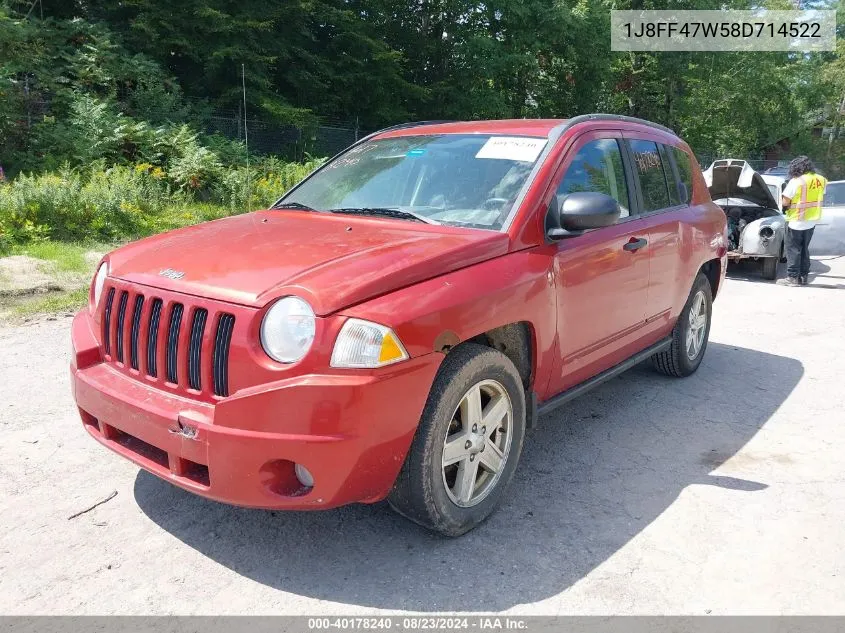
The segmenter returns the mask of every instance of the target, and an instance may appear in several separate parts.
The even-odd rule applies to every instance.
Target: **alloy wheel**
[[[453,414],[444,443],[442,458],[442,473],[445,489],[451,501],[461,507],[470,507],[479,503],[493,491],[502,473],[511,448],[513,416],[513,406],[506,390],[501,384],[493,380],[483,380],[470,388],[465,394]]]
[[[707,306],[705,296],[703,291],[699,290],[694,297],[689,313],[689,324],[686,336],[686,351],[687,357],[691,360],[695,360],[703,347],[706,332],[707,318]]]

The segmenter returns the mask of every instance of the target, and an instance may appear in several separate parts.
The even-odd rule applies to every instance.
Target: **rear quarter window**
[[[679,193],[681,203],[687,204],[691,201],[692,185],[692,165],[690,157],[685,151],[672,145],[671,149],[674,155],[675,161],[677,167],[681,185]]]

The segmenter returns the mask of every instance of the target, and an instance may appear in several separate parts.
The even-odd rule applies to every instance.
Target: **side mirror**
[[[586,230],[610,226],[618,220],[621,214],[621,209],[617,201],[610,196],[597,192],[577,192],[566,195],[559,195],[552,206],[548,220],[549,226],[546,233],[550,239],[558,239],[569,236],[578,235]]]

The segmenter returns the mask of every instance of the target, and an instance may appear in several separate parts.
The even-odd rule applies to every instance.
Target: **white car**
[[[828,182],[824,193],[822,215],[821,219],[816,226],[810,245],[810,253],[816,255],[845,255],[845,180]]]
[[[766,184],[772,196],[778,205],[778,208],[782,210],[781,200],[783,191],[788,183],[788,178],[764,173],[761,176],[763,180]]]
[[[772,187],[745,161],[727,159],[715,161],[703,174],[713,201],[723,209],[727,217],[727,228],[729,247],[728,258],[732,261],[751,259],[760,262],[762,275],[765,279],[774,280],[777,275],[777,264],[784,257],[786,221],[781,211],[780,198],[772,194],[781,183],[772,183]]]

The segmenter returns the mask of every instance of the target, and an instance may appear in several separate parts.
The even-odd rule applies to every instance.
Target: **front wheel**
[[[520,377],[513,363],[500,351],[475,344],[464,344],[449,352],[434,382],[413,442],[388,501],[397,512],[434,531],[447,536],[458,536],[472,529],[485,520],[500,502],[517,466],[521,453],[525,431],[525,396]]]
[[[658,371],[666,375],[678,377],[688,376],[696,371],[702,360],[708,342],[712,309],[712,293],[709,281],[704,274],[699,273],[686,303],[672,332],[672,341],[669,348],[652,356],[653,364]]]

